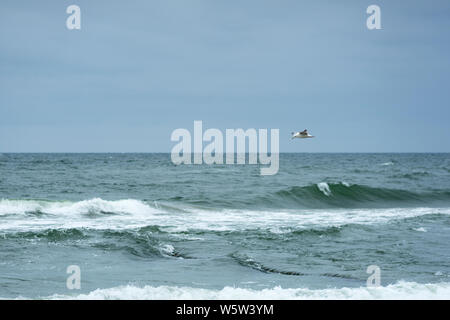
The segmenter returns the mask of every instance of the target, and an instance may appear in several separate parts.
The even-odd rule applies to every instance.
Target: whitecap
[[[160,251],[163,255],[167,255],[172,256],[174,254],[174,250],[175,250],[173,246],[169,244],[161,244],[159,247]]]
[[[59,201],[54,202],[50,201],[24,200],[10,200],[4,199],[0,200],[0,215],[5,214],[22,214],[32,212],[38,212],[55,215],[96,214],[106,213],[121,214],[129,214],[133,215],[148,214],[156,212],[155,208],[150,207],[141,201],[132,199],[109,201],[98,198],[80,201],[79,202]]]
[[[110,201],[99,199],[93,199],[77,202],[57,202],[26,200],[0,200],[0,216],[7,214],[7,218],[0,220],[0,232],[9,232],[36,231],[52,228],[85,228],[99,230],[111,229],[118,230],[140,228],[151,225],[156,226],[165,232],[178,233],[193,230],[203,230],[219,232],[228,231],[259,230],[266,230],[273,233],[282,233],[308,228],[338,227],[349,224],[373,225],[398,220],[433,214],[450,214],[450,208],[429,208],[425,207],[411,208],[313,209],[290,209],[256,210],[229,209],[221,210],[201,209],[185,206],[182,211],[169,209],[157,209],[145,202],[134,199]],[[30,216],[23,213],[39,210],[42,214]],[[106,212],[114,214],[102,214]]]
[[[328,184],[325,182],[320,182],[322,183],[318,183],[317,186],[321,192],[325,194],[326,196],[330,196],[331,195],[331,191]]]
[[[283,288],[279,286],[258,290],[246,288],[232,287],[225,287],[221,289],[210,289],[190,287],[164,286],[135,286],[129,285],[116,287],[105,289],[98,289],[86,294],[70,295],[53,295],[44,299],[74,299],[87,300],[122,299],[126,300],[130,299],[167,300],[204,300],[208,299],[219,300],[232,300],[236,299],[255,300],[290,300],[297,299],[316,300],[320,299],[347,300],[374,300],[381,299],[385,300],[412,299],[450,299],[450,283],[445,282],[424,284],[413,282],[400,281],[396,283],[385,286],[375,287],[369,287],[316,289],[300,288]]]

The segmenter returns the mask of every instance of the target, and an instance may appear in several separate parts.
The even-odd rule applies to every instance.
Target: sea
[[[281,153],[278,174],[270,176],[260,176],[260,165],[174,165],[168,153],[142,153],[22,154],[2,153],[0,157],[0,298],[5,299],[450,299],[450,153]]]

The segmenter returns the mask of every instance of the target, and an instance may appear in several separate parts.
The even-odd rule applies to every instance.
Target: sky
[[[450,152],[450,1],[358,0],[351,1],[289,0],[146,0],[112,1],[93,0],[47,1],[1,0],[0,5],[0,152],[169,152],[176,143],[169,140],[173,130],[183,127],[193,132],[193,120],[203,120],[203,128],[234,129],[280,129],[280,152]],[[369,30],[366,25],[367,7],[374,4],[381,8],[381,30]],[[68,30],[66,8],[73,3],[81,8],[81,30]],[[290,132],[307,129],[316,139],[290,140]]]

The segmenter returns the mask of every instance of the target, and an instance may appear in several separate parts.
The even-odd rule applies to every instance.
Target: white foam
[[[8,216],[7,219],[0,220],[0,230],[26,231],[31,230],[41,230],[47,228],[83,228],[106,229],[119,229],[137,227],[148,225],[151,221],[154,215],[161,211],[141,201],[130,199],[111,201],[104,200],[99,198],[76,202],[62,201],[55,202],[49,201],[25,200],[0,200],[0,216]],[[44,215],[27,216],[26,213],[35,213],[37,212],[43,213]],[[92,215],[98,215],[97,219],[92,219]]]
[[[11,200],[3,199],[1,200],[0,201],[0,216],[2,215],[19,214],[23,214],[29,212],[36,212],[41,211],[42,206],[36,201],[15,200]]]
[[[346,181],[342,181],[341,184],[347,187],[350,187],[350,184],[347,182]]]
[[[162,244],[159,246],[160,252],[164,255],[173,255],[174,253],[174,247],[172,245],[168,244]]]
[[[168,209],[163,205],[158,209],[144,202],[132,199],[112,201],[103,200],[99,198],[77,202],[59,202],[12,200],[0,200],[0,215],[10,215],[0,220],[0,231],[35,231],[50,228],[126,229],[143,227],[150,225],[156,225],[170,232],[176,232],[192,230],[230,231],[254,229],[265,229],[275,233],[282,233],[306,228],[329,227],[337,227],[348,224],[378,224],[396,220],[432,214],[450,214],[450,208],[404,208],[360,209],[331,209],[267,210],[263,211],[230,209],[224,210],[214,210],[200,209],[193,207],[184,207],[180,210]],[[39,211],[47,214],[31,216],[23,213]]]
[[[57,202],[29,200],[10,200],[4,199],[0,200],[0,215],[11,214],[22,214],[32,212],[38,212],[57,215],[76,214],[94,214],[105,213],[128,214],[136,215],[143,214],[150,214],[155,212],[155,209],[140,201],[132,199],[109,201],[98,198],[76,202],[62,201]]]
[[[320,182],[322,183],[318,183],[317,185],[320,191],[326,195],[326,196],[330,196],[331,195],[331,191],[328,184],[325,182]]]
[[[282,288],[278,286],[273,288],[258,290],[244,288],[228,287],[218,290],[188,287],[164,286],[152,287],[154,286],[146,286],[140,287],[128,285],[106,289],[97,289],[87,294],[71,295],[55,295],[48,297],[44,299],[76,299],[87,300],[122,299],[126,300],[133,299],[141,299],[184,300],[203,300],[208,299],[231,300],[237,299],[260,300],[291,300],[296,299],[315,300],[319,299],[356,300],[381,299],[391,300],[412,299],[450,299],[450,283],[419,284],[421,283],[399,281],[398,283],[382,287],[337,288],[312,290],[304,288]]]
[[[339,227],[348,224],[361,224],[368,225],[385,223],[396,220],[438,213],[443,214],[450,214],[450,208],[390,208],[388,209],[323,209],[307,210],[263,211],[224,210],[219,212],[201,211],[189,212],[173,217],[170,223],[161,221],[161,225],[167,225],[169,230],[177,232],[186,231],[190,229],[222,231],[228,231],[254,229],[266,229],[274,233],[283,233],[295,230],[319,227]]]

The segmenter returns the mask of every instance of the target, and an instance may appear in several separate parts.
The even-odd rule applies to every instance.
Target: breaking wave
[[[98,198],[88,200],[84,200],[78,202],[60,201],[20,200],[12,200],[4,199],[0,200],[0,216],[4,215],[21,214],[32,214],[67,215],[71,214],[92,215],[123,214],[142,215],[147,215],[159,211],[154,208],[141,201],[132,199],[109,201]]]
[[[43,232],[50,229],[72,229],[73,234],[77,234],[74,230],[80,230],[85,233],[89,230],[101,230],[128,231],[151,227],[158,228],[160,232],[172,233],[195,232],[221,232],[255,230],[264,230],[274,234],[296,232],[324,232],[322,228],[343,226],[348,224],[369,225],[423,216],[438,215],[450,215],[450,207],[358,208],[289,209],[252,210],[242,209],[208,209],[184,206],[182,211],[178,208],[173,210],[168,206],[156,208],[147,203],[136,200],[128,200],[108,201],[100,199],[94,199],[74,203],[66,202],[58,202],[18,200],[0,200],[0,214],[3,218],[0,222],[0,230],[7,233],[28,232]],[[65,237],[72,233],[60,234],[56,231],[52,231],[49,235]],[[335,190],[330,186],[331,193]],[[37,237],[41,235],[31,234]]]
[[[219,290],[206,289],[202,288],[169,286],[145,286],[141,287],[129,285],[105,289],[98,289],[86,294],[72,295],[52,295],[43,299],[52,299],[61,300],[65,299],[98,300],[118,299],[129,300],[133,299],[142,300],[203,300],[207,299],[222,300],[246,299],[247,300],[277,300],[300,299],[309,300],[328,299],[345,300],[349,299],[362,300],[384,299],[389,300],[414,299],[450,299],[450,282],[424,284],[413,282],[407,282],[401,281],[391,285],[380,287],[371,287],[319,289],[315,290],[303,288],[283,288],[279,286],[271,288],[259,290],[235,287],[225,287]]]
[[[4,199],[0,200],[0,216],[19,215],[55,215],[59,216],[68,215],[100,216],[115,215],[124,215],[146,217],[163,212],[177,212],[181,213],[194,210],[202,210],[213,211],[255,209],[261,208],[270,209],[309,209],[346,208],[382,208],[419,207],[447,207],[450,203],[450,191],[444,190],[419,193],[405,190],[371,187],[363,185],[342,183],[322,183],[305,186],[295,186],[273,192],[264,196],[258,196],[243,202],[237,201],[232,204],[223,205],[220,201],[198,200],[184,198],[179,200],[169,199],[165,202],[162,198],[158,201],[143,201],[134,199],[108,200],[97,198],[75,202],[65,201],[31,200],[14,200]]]
[[[297,186],[275,192],[275,200],[282,200],[286,203],[297,206],[310,208],[333,207],[347,208],[360,207],[386,207],[425,204],[446,204],[450,203],[450,191],[439,191],[424,193],[417,193],[405,190],[384,188],[378,188],[355,184],[351,185],[344,183],[330,183],[322,182],[314,185],[304,186]]]

